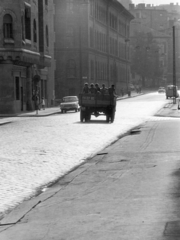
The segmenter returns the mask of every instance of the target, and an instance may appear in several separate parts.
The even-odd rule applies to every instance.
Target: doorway
[[[23,103],[24,105],[23,98],[23,87],[21,85],[21,111],[23,111]]]

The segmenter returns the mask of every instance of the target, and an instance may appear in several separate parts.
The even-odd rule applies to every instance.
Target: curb
[[[35,115],[37,114],[29,115],[18,115],[15,117],[44,117],[57,114],[61,113],[61,111],[57,111],[59,112],[54,112],[41,115],[39,114]]]
[[[0,126],[3,125],[9,124],[13,122],[12,121],[8,121],[6,122],[0,122]]]

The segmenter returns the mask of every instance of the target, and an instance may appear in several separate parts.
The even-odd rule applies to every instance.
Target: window
[[[46,24],[46,45],[48,48],[49,44],[49,39],[48,26]]]
[[[31,8],[29,6],[25,5],[25,38],[29,40],[31,40]]]
[[[76,76],[76,65],[74,60],[68,60],[67,65],[67,78],[75,78]]]
[[[19,86],[20,88],[19,83],[19,77],[15,77],[15,82],[16,96],[16,100],[20,100],[20,91]]]
[[[34,43],[37,43],[37,28],[36,21],[34,18],[33,27],[33,39]]]
[[[47,7],[48,3],[48,0],[45,0],[45,4]]]
[[[11,38],[12,40],[13,36],[13,22],[12,18],[10,14],[6,14],[5,16],[4,14],[3,23],[3,30],[4,38]]]
[[[24,19],[24,15],[21,16],[21,21],[22,35],[22,40],[25,40],[25,30]]]

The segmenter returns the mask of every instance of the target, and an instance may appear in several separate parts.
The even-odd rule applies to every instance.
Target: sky
[[[143,3],[148,4],[158,5],[163,4],[167,4],[174,3],[174,4],[178,3],[180,6],[180,0],[133,0],[131,1],[135,4]]]

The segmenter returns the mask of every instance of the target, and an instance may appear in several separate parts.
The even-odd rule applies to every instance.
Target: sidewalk
[[[163,117],[164,116],[169,117],[180,118],[180,110],[178,108],[178,99],[176,99],[176,103],[173,103],[173,100],[165,105],[164,108],[160,109],[156,115],[157,116]]]

